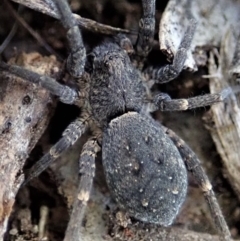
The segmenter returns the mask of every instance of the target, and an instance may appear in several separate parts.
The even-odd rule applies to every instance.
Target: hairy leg
[[[86,60],[86,51],[83,42],[81,33],[78,27],[75,19],[72,15],[72,13],[67,1],[65,0],[54,0],[54,2],[58,9],[60,13],[61,17],[61,21],[64,27],[67,31],[67,37],[70,49],[70,53],[69,56],[67,60],[67,68],[70,74],[74,77],[79,77],[83,74]]]
[[[77,241],[81,240],[81,232],[82,222],[84,215],[86,206],[89,199],[92,186],[93,179],[95,175],[95,158],[98,151],[100,151],[100,147],[95,139],[90,139],[84,144],[79,163],[80,172],[80,180],[76,198],[74,203],[73,208],[68,226],[65,235],[64,241],[70,241],[68,240]]]
[[[152,43],[154,38],[155,24],[155,4],[156,0],[142,0],[143,15],[139,22],[139,26],[138,37],[135,46],[134,45],[135,52],[131,57],[132,60],[135,66],[141,70],[143,68],[144,62],[145,60],[152,48]]]
[[[54,79],[50,77],[41,75],[34,72],[15,65],[10,65],[0,61],[0,70],[8,71],[8,72],[26,80],[35,84],[37,84],[42,87],[48,90],[54,95],[58,96],[62,102],[68,104],[72,104],[78,99],[78,95],[77,91],[74,90],[67,86],[63,85],[59,83]]]
[[[77,119],[69,125],[63,133],[63,137],[49,150],[49,152],[44,155],[28,172],[29,174],[23,184],[23,185],[27,184],[30,180],[37,176],[50,166],[51,163],[55,160],[66,150],[76,142],[82,135],[85,131],[88,123],[87,124],[87,119],[86,117],[84,118],[79,118]]]
[[[163,111],[182,111],[211,105],[222,101],[227,98],[227,97],[231,92],[231,88],[227,88],[225,89],[219,93],[213,94],[207,94],[186,99],[171,99],[171,98],[168,94],[164,93],[160,93],[153,97],[153,104],[152,111],[158,110]]]
[[[206,174],[201,165],[199,160],[196,155],[186,143],[176,135],[173,131],[168,129],[164,127],[166,133],[174,143],[178,149],[184,161],[188,171],[192,173],[193,176],[197,182],[202,191],[207,202],[209,206],[213,220],[220,236],[220,240],[225,241],[231,241],[231,236],[230,232],[219,205],[215,195],[212,189],[212,186]]]
[[[136,53],[140,56],[146,57],[150,51],[152,47],[152,42],[154,37],[155,23],[155,0],[142,0],[143,11],[143,15],[139,22],[139,29],[138,38],[135,46],[136,52]]]
[[[196,20],[192,19],[188,28],[186,32],[174,57],[173,62],[172,64],[166,65],[160,68],[148,67],[144,72],[148,77],[148,78],[152,79],[156,81],[156,83],[165,83],[170,81],[174,79],[179,75],[183,68],[187,57],[187,53],[190,49],[192,41],[196,27]]]

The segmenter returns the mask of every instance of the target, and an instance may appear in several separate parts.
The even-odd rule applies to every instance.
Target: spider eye
[[[108,68],[109,66],[109,61],[104,61],[104,67]],[[109,59],[110,59],[110,58],[109,57]]]
[[[96,55],[92,53],[90,54],[89,55],[89,61],[91,65],[92,67],[94,62],[96,56],[94,56]]]
[[[140,19],[139,24],[139,26],[141,29],[144,28],[144,20],[142,19]]]

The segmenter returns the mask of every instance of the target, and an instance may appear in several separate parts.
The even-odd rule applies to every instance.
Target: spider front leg
[[[231,241],[231,234],[228,227],[221,210],[212,188],[212,186],[205,172],[201,166],[200,161],[195,154],[185,142],[176,135],[173,131],[163,127],[166,133],[177,147],[181,156],[184,161],[188,171],[192,173],[202,191],[211,211],[211,215],[214,221],[216,228],[218,231],[220,236],[220,240],[225,241]]]
[[[73,104],[79,97],[77,91],[74,90],[67,86],[62,85],[57,82],[57,81],[50,77],[41,75],[29,70],[28,70],[16,65],[10,65],[0,61],[0,70],[6,71],[23,79],[38,85],[48,90],[54,95],[58,96],[59,97],[61,102],[68,104]]]
[[[179,75],[183,68],[187,57],[187,53],[190,49],[192,41],[196,27],[196,20],[192,19],[188,28],[182,40],[171,65],[170,64],[165,66],[161,68],[155,68],[151,67],[147,68],[144,72],[148,77],[148,78],[153,79],[158,83],[165,83],[170,81],[174,79]]]
[[[87,117],[83,117],[77,119],[69,125],[63,133],[63,137],[51,148],[49,152],[42,157],[28,172],[29,174],[26,179],[22,185],[23,185],[27,184],[30,180],[37,176],[41,173],[48,167],[49,167],[52,162],[57,159],[60,155],[77,141],[82,135],[85,131],[88,123],[87,122],[88,118]]]
[[[139,22],[139,26],[138,37],[136,43],[134,47],[135,51],[134,54],[131,55],[131,59],[135,67],[139,69],[140,70],[142,70],[144,65],[145,60],[152,48],[152,43],[154,38],[155,22],[155,0],[142,0],[143,14],[143,15]]]
[[[211,105],[216,103],[221,102],[232,92],[231,88],[227,88],[225,89],[219,93],[213,94],[207,94],[186,99],[171,99],[171,98],[168,94],[164,93],[160,93],[154,96],[153,100],[153,104],[152,111],[158,110],[165,111],[182,111]]]
[[[155,24],[155,0],[142,0],[143,11],[143,15],[139,22],[139,27],[138,38],[135,46],[137,55],[145,57],[147,56],[151,49],[154,36]]]
[[[89,139],[83,147],[81,155],[79,162],[80,174],[80,180],[76,199],[73,205],[73,209],[71,215],[65,235],[64,241],[77,241],[81,240],[81,228],[86,206],[89,199],[93,181],[95,174],[95,158],[100,148],[98,144],[96,139]]]
[[[78,27],[75,19],[72,15],[71,9],[70,8],[66,0],[54,0],[54,2],[58,9],[60,13],[61,18],[60,18],[62,23],[64,27],[67,31],[67,37],[70,48],[70,54],[67,60],[67,68],[69,72],[72,76],[77,78],[81,76],[84,71],[85,64],[86,60],[86,51],[83,42],[81,33]]]

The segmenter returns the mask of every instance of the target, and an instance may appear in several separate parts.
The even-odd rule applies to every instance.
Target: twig
[[[17,30],[18,26],[18,25],[17,21],[15,21],[11,30],[6,38],[2,43],[0,46],[0,54],[4,51],[7,46],[8,45],[15,34]],[[20,6],[19,5],[18,10],[17,12],[19,13],[23,8],[24,7]]]
[[[90,31],[108,35],[114,35],[117,33],[130,33],[130,31],[124,29],[112,27],[108,25],[102,24],[92,20],[85,18],[82,17],[76,14],[72,14],[76,19],[78,25],[83,28]],[[28,0],[11,0],[14,2],[18,3],[34,10],[38,11],[42,13],[58,19],[60,18],[57,8],[51,0],[34,0],[36,1]]]
[[[51,47],[37,32],[33,30],[23,18],[19,16],[19,14],[15,11],[11,5],[12,4],[9,4],[8,0],[5,0],[5,4],[8,8],[10,12],[18,22],[19,23],[36,39],[39,44],[47,50],[47,52],[56,56],[61,60],[62,60],[62,57],[53,49]]]

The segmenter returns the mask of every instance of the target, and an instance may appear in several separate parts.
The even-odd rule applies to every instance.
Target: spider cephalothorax
[[[92,108],[92,113],[95,119],[101,123],[107,124],[113,118],[132,110],[139,112],[141,109],[144,103],[146,92],[145,87],[141,79],[140,72],[133,66],[127,53],[115,43],[106,42],[94,49],[93,54],[93,70],[91,75],[90,86],[89,101]]]

